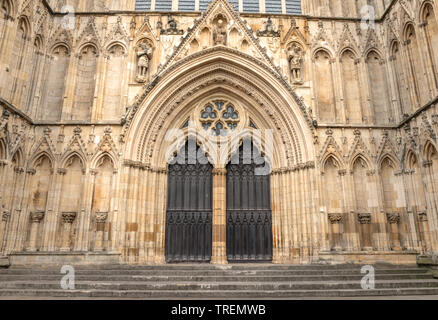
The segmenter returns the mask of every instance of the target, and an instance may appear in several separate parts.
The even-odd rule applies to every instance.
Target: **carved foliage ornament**
[[[96,212],[95,214],[96,222],[102,224],[100,223],[105,223],[107,220],[108,216],[108,212]]]
[[[400,221],[400,215],[397,213],[386,213],[388,222],[391,224],[398,224]]]
[[[31,212],[30,217],[31,221],[35,223],[40,223],[43,219],[45,215],[45,212],[43,211],[33,211],[35,212]]]
[[[371,214],[369,213],[358,213],[358,222],[361,224],[370,224],[371,222]]]
[[[67,224],[72,224],[74,221],[77,215],[77,213],[75,212],[63,212],[62,215],[63,222]]]
[[[337,224],[342,222],[343,220],[343,215],[340,213],[329,213],[328,216],[329,222],[332,224]]]

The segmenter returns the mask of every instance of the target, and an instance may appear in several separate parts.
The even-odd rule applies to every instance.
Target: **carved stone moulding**
[[[371,222],[371,214],[369,213],[358,213],[358,222],[361,224],[370,224]]]
[[[337,224],[342,222],[343,220],[343,214],[341,213],[328,213],[328,218],[331,224]]]
[[[77,215],[77,212],[63,212],[62,214],[62,218],[64,223],[72,224],[74,221]]]
[[[400,215],[397,213],[386,213],[387,218],[388,222],[388,223],[393,224],[398,224],[400,221]]]
[[[44,219],[45,215],[45,211],[34,211],[30,213],[30,217],[31,221],[35,223],[39,223]]]

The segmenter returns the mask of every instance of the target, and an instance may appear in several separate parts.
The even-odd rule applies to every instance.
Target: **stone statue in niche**
[[[304,55],[303,50],[298,44],[294,43],[289,47],[288,52],[288,58],[291,76],[292,82],[295,84],[302,84],[303,82],[302,72],[303,62],[303,57]]]
[[[227,22],[225,18],[221,15],[219,15],[215,18],[214,22],[215,28],[213,34],[213,41],[214,45],[226,45],[227,41]]]
[[[149,63],[152,57],[152,48],[148,46],[148,44],[144,42],[140,44],[140,47],[137,53],[137,68],[136,81],[139,82],[144,82],[146,81],[148,77]]]

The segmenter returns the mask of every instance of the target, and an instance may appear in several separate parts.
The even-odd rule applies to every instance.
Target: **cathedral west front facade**
[[[14,264],[81,262],[100,263],[158,264],[180,262],[231,263],[235,262],[308,263],[370,262],[415,263],[417,256],[438,254],[438,114],[436,109],[438,90],[438,6],[435,0],[233,0],[131,0],[127,1],[37,0],[0,0],[0,254]]]

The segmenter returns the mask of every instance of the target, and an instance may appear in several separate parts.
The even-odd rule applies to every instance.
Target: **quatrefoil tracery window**
[[[200,112],[200,123],[203,129],[207,131],[210,130],[213,135],[218,136],[227,136],[229,132],[235,131],[239,124],[241,120],[239,113],[235,105],[231,102],[220,100],[215,100],[204,104]]]

